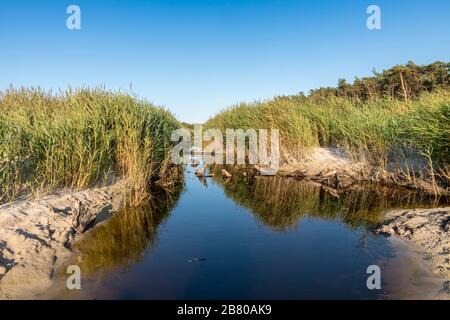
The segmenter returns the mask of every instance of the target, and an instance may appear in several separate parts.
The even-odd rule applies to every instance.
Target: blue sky
[[[116,1],[2,0],[0,4],[0,90],[10,86],[39,86],[46,89],[63,89],[69,86],[103,86],[112,90],[129,91],[132,82],[132,91],[141,97],[170,109],[179,119],[190,122],[203,121],[225,107],[241,101],[270,98],[275,95],[291,94],[337,83],[338,78],[352,79],[356,76],[368,76],[374,67],[378,70],[411,60],[422,65],[437,60],[450,61],[450,0],[423,1],[407,0],[362,0],[270,1],[266,0],[214,1],[198,0],[186,1]],[[380,5],[382,15],[382,30],[368,30],[366,26],[366,9],[371,4]],[[81,9],[81,30],[67,30],[66,25],[66,7],[76,3]]]

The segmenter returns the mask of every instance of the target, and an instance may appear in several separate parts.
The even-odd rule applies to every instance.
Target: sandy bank
[[[424,249],[426,257],[435,273],[439,273],[444,280],[444,288],[449,289],[450,281],[450,207],[445,208],[424,209],[402,210],[397,210],[387,213],[385,223],[376,229],[376,233],[388,235],[397,237],[411,241]]]
[[[431,194],[450,195],[450,189],[442,185],[432,183],[432,178],[429,174],[428,163],[424,158],[416,154],[411,154],[405,158],[401,155],[396,154],[392,154],[389,161],[383,167],[371,165],[368,160],[354,158],[342,149],[338,148],[324,147],[318,147],[310,150],[305,154],[300,157],[294,157],[285,152],[277,175],[282,176],[299,178],[305,180],[311,180],[336,190],[344,189],[360,182],[373,182],[388,185],[393,185],[422,190]]]
[[[13,202],[0,207],[0,299],[31,299],[48,289],[52,284],[52,277],[54,272],[71,254],[71,244],[83,236],[76,233],[72,225],[72,214],[77,203],[81,202],[86,207],[97,215],[95,223],[99,222],[111,212],[120,208],[123,202],[123,183],[119,181],[104,187],[94,188],[76,192],[70,191],[63,191],[35,200],[25,200]]]
[[[280,168],[278,175],[282,176],[295,177],[321,182],[331,187],[338,188],[346,187],[365,178],[366,163],[356,161],[348,157],[345,152],[337,148],[324,148],[318,147],[311,150],[299,159],[292,157],[287,154]]]

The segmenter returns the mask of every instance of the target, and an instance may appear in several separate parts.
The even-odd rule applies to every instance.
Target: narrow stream
[[[373,225],[382,221],[386,209],[428,206],[428,200],[417,193],[388,189],[363,188],[345,193],[336,198],[319,186],[286,178],[266,177],[249,178],[244,176],[225,180],[218,176],[201,181],[194,175],[192,167],[185,170],[184,186],[171,193],[162,193],[140,207],[126,208],[87,235],[77,246],[76,264],[80,266],[82,273],[82,290],[61,289],[67,276],[60,274],[52,297],[67,299],[77,298],[94,299],[317,299],[375,299],[406,296],[396,290],[396,281],[403,281],[417,272],[413,263],[399,263],[399,248],[390,239],[374,235],[370,230]],[[438,280],[422,265],[420,256],[411,251],[408,259],[417,260],[427,282],[413,289],[422,292],[438,290]],[[367,286],[367,266],[380,265],[382,272],[382,289],[370,291]],[[394,265],[402,265],[400,272]]]

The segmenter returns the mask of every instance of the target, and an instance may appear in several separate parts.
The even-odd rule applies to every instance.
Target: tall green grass
[[[47,93],[38,89],[10,89],[0,94],[0,201],[10,200],[23,193],[39,193],[62,187],[83,188],[102,181],[114,174],[126,179],[129,187],[139,190],[145,190],[153,176],[163,176],[167,168],[172,144],[170,138],[172,131],[179,126],[178,121],[167,111],[125,94],[113,93],[98,89],[90,90],[86,89],[70,90],[56,94]]]
[[[255,129],[270,128],[276,128],[280,130],[282,152],[287,151],[291,153],[302,153],[312,147],[323,146],[341,146],[356,154],[363,154],[373,160],[384,162],[390,151],[398,149],[412,149],[419,154],[427,155],[442,167],[448,166],[450,159],[450,91],[440,91],[432,93],[423,94],[419,99],[406,103],[402,100],[390,99],[383,99],[357,103],[346,98],[334,97],[329,97],[318,99],[302,96],[278,97],[270,101],[240,104],[229,108],[221,112],[207,121],[205,126],[209,128],[218,128],[222,130],[229,128]]]

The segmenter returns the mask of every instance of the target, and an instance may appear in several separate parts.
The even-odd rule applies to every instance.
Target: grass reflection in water
[[[155,246],[157,239],[157,229],[167,218],[171,210],[177,203],[182,192],[183,186],[179,184],[170,191],[164,190],[159,190],[152,192],[152,196],[145,202],[137,206],[127,206],[115,213],[114,216],[105,223],[95,229],[76,245],[76,249],[79,253],[77,262],[85,274],[89,275],[99,271],[105,271],[111,268],[120,267],[126,267],[140,261],[145,251],[148,247]]]
[[[311,217],[330,220],[338,219],[350,227],[357,227],[362,225],[369,226],[382,222],[385,212],[390,209],[435,206],[447,200],[431,198],[417,191],[412,191],[401,188],[389,188],[376,185],[359,185],[338,194],[330,193],[318,183],[300,181],[290,178],[276,177],[244,176],[236,171],[232,178],[222,178],[219,165],[213,170],[215,174],[214,181],[222,186],[226,196],[245,208],[250,210],[259,221],[275,230],[283,231],[295,228],[302,217]]]

